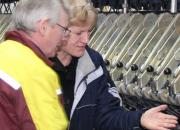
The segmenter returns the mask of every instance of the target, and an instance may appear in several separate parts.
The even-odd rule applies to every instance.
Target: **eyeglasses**
[[[69,36],[70,32],[71,32],[68,28],[63,26],[59,24],[56,24],[60,27],[63,28],[64,37],[65,35],[66,37]]]

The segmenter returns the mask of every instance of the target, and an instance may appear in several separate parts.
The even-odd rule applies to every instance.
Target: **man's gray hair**
[[[60,11],[65,8],[62,0],[20,0],[12,15],[11,23],[10,28],[11,30],[15,29],[27,31],[34,31],[36,27],[38,21],[39,21],[42,19],[47,18],[51,24],[53,24],[57,23],[60,18]]]

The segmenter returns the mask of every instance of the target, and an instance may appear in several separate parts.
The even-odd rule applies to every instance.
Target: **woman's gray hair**
[[[65,9],[64,5],[62,0],[20,0],[20,1],[14,11],[11,18],[12,22],[11,20],[10,30],[18,29],[19,30],[30,31],[34,31],[36,27],[38,21],[45,18],[49,19],[50,24],[54,24],[58,22],[60,18],[60,11],[63,9],[61,8]]]

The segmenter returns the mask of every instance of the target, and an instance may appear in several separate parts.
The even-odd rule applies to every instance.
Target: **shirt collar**
[[[50,58],[50,60],[54,63],[53,68],[53,69],[57,71],[61,71],[66,72],[71,69],[76,68],[77,64],[79,58],[75,57],[73,57],[69,65],[68,66],[64,66],[61,62],[57,57],[53,57],[55,58]]]

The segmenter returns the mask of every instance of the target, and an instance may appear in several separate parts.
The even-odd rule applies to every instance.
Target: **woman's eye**
[[[80,35],[82,34],[82,32],[78,32],[75,34]]]

